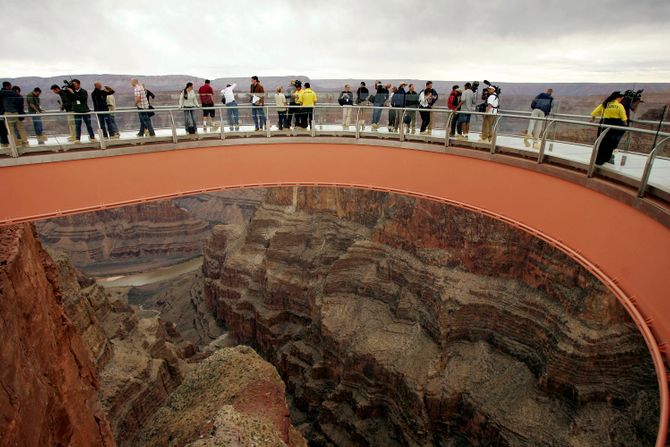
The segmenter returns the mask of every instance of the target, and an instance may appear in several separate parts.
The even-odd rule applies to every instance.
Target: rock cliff
[[[48,220],[37,224],[38,232],[43,243],[51,248],[66,254],[74,265],[88,273],[106,275],[144,270],[174,263],[200,254],[203,241],[209,233],[209,223],[194,217],[171,201],[165,201],[129,206]]]
[[[99,384],[96,369],[76,328],[64,310],[63,295],[57,269],[36,238],[31,225],[0,227],[0,446],[115,446],[111,430],[98,397]],[[105,341],[95,338],[96,351],[105,355]]]
[[[197,365],[143,429],[135,445],[145,447],[186,446],[197,447],[216,446],[247,447],[260,446],[275,447],[286,446],[297,447],[306,446],[305,440],[291,424],[285,396],[285,387],[275,368],[260,357],[251,348],[240,346],[221,349]]]
[[[567,446],[653,445],[658,421],[658,395],[652,362],[639,332],[615,297],[585,269],[543,241],[486,216],[436,202],[371,191],[321,188],[273,189],[248,226],[230,225],[216,226],[204,250],[205,295],[214,313],[238,339],[259,349],[277,368],[286,382],[296,408],[294,419],[313,445],[457,446],[464,445],[528,446],[546,445]]]
[[[165,401],[169,395],[181,382],[186,371],[186,366],[181,359],[179,349],[170,342],[165,323],[159,317],[142,318],[122,299],[110,295],[93,281],[77,272],[63,254],[52,253],[58,275],[66,312],[78,330],[99,372],[100,382],[100,397],[119,446],[127,445],[134,435]]]

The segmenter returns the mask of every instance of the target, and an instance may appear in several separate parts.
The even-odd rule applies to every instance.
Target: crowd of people
[[[382,113],[388,108],[388,132],[398,132],[402,125],[406,133],[426,134],[432,130],[431,111],[440,96],[429,80],[418,93],[414,85],[403,82],[396,86],[376,80],[371,92],[363,81],[354,94],[349,84],[345,84],[338,97],[338,102],[342,109],[342,129],[349,130],[352,124],[352,108],[357,105],[369,106],[372,110],[371,129],[376,132],[381,125]],[[468,139],[473,112],[483,112],[480,142],[490,142],[493,135],[493,128],[500,105],[499,88],[485,81],[486,85],[478,104],[477,82],[453,86],[448,98],[447,107],[454,112],[448,131],[450,136],[459,139]],[[40,114],[45,113],[40,104],[41,89],[37,86],[23,98],[20,87],[4,81],[0,93],[0,114],[6,122],[0,125],[0,142],[4,148],[9,144],[8,132],[13,131],[17,147],[28,145],[28,138],[22,115],[30,114],[38,144],[44,144],[46,138]],[[309,129],[313,125],[314,109],[319,99],[309,83],[295,80],[286,88],[279,86],[274,93],[274,109],[277,114],[277,129]],[[57,96],[61,111],[70,112],[67,116],[69,133],[68,140],[75,143],[81,140],[83,124],[91,142],[95,140],[88,101],[89,95],[77,78],[61,86],[53,84],[50,89]],[[220,127],[216,117],[217,96],[208,79],[195,91],[193,82],[188,82],[179,95],[178,106],[183,109],[185,130],[191,134],[197,133],[198,124],[197,110],[202,110],[202,131],[218,131]],[[104,138],[120,138],[114,113],[116,109],[115,90],[96,81],[90,96]],[[530,105],[531,115],[527,131],[523,137],[524,145],[539,148],[540,135],[545,118],[551,113],[553,103],[552,88],[535,97]],[[131,82],[140,124],[138,137],[155,136],[152,120],[153,113],[151,101],[156,96],[135,78]],[[592,116],[601,118],[601,124],[627,125],[627,114],[621,103],[623,96],[620,92],[615,92],[593,111]],[[258,77],[252,76],[248,94],[255,131],[266,130],[267,120],[265,109],[266,92]],[[235,82],[226,85],[218,97],[226,109],[229,131],[239,131],[239,112]],[[617,146],[623,130],[612,130],[601,146],[596,163],[601,164],[610,160],[612,152]],[[421,122],[417,125],[417,111]]]

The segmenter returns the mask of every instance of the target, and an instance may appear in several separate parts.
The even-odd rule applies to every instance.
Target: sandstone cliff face
[[[186,210],[193,216],[198,219],[213,223],[240,224],[247,223],[267,193],[267,189],[241,189],[182,197],[174,199],[174,203]]]
[[[129,441],[181,382],[186,369],[176,346],[169,342],[164,323],[158,317],[140,318],[125,301],[111,296],[101,287],[75,270],[64,255],[54,253],[60,285],[67,314],[73,321],[96,364],[100,379],[100,396],[119,446],[128,445]]]
[[[0,446],[115,446],[109,424],[98,399],[98,382],[95,365],[91,361],[85,346],[76,329],[63,309],[63,299],[56,267],[36,239],[31,226],[0,227]],[[102,352],[104,343],[98,339],[96,350]]]
[[[315,445],[350,445],[425,446],[434,445],[567,446],[652,445],[658,422],[658,396],[653,366],[641,336],[613,295],[583,268],[541,240],[485,216],[434,202],[370,191],[302,188],[273,190],[248,226],[216,226],[204,252],[205,295],[213,311],[242,342],[258,347],[281,372],[305,423],[301,428]]]
[[[146,425],[134,445],[145,447],[189,446],[194,447],[220,446],[241,447],[263,446],[272,447],[288,446],[295,447],[306,446],[306,442],[291,424],[285,396],[285,388],[275,368],[261,358],[251,348],[240,346],[221,349],[196,366],[186,377],[164,405]]]
[[[196,218],[170,201],[163,201],[58,218],[38,223],[37,227],[42,241],[46,245],[67,255],[75,266],[91,273],[104,274],[126,273],[177,262],[200,254],[203,241],[209,233],[209,226],[207,222]]]

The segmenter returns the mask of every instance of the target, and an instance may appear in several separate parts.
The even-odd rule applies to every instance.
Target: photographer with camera
[[[68,113],[67,118],[67,122],[69,133],[68,141],[71,142],[75,141],[75,125],[74,116],[71,114],[73,105],[71,97],[66,89],[71,89],[72,85],[69,81],[65,80],[62,88],[55,84],[50,87],[51,91],[59,97],[58,103],[60,104],[60,110]]]
[[[71,99],[72,105],[72,111],[76,114],[74,115],[76,138],[75,143],[79,143],[81,138],[81,127],[82,121],[84,122],[91,142],[95,141],[95,135],[91,123],[90,110],[88,106],[88,92],[82,88],[79,80],[74,78],[71,82],[71,86],[65,89],[68,93]]]
[[[495,115],[497,115],[499,107],[498,89],[494,85],[489,85],[486,90],[486,105],[485,112],[486,114],[483,119],[481,137],[480,141],[485,142],[491,142],[493,135],[493,130],[495,119]]]

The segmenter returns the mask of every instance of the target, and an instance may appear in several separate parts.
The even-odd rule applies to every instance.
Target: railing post
[[[269,120],[269,106],[265,105],[263,108],[265,116],[266,137],[269,138],[271,137],[271,126]]]
[[[450,109],[447,119],[446,123],[445,136],[445,147],[449,147],[450,145],[450,132],[452,120],[454,119],[454,111]]]
[[[360,135],[360,119],[359,121],[361,106],[359,105],[356,106],[357,109],[356,114],[355,133],[355,139],[359,141]]]
[[[593,147],[590,161],[587,173],[587,177],[589,178],[593,177],[596,168],[595,163],[600,146],[605,136],[606,136],[610,129],[611,128],[607,127],[601,133],[596,140]]]
[[[224,124],[224,117],[225,105],[224,107],[219,109],[220,111],[220,139],[223,140],[225,139]]]
[[[405,133],[404,128],[405,130],[404,118],[406,114],[406,110],[407,109],[403,108],[398,123],[399,121],[399,137],[401,142],[405,142]]]
[[[15,136],[13,133],[12,126],[9,125],[9,120],[5,117],[3,118],[4,124],[2,124],[6,127],[8,136],[9,146],[10,155],[15,158],[19,157],[18,150],[16,144]]]
[[[104,135],[100,118],[99,113],[95,113],[96,118],[98,125],[98,129],[99,139],[100,149],[102,150],[106,149],[106,142],[104,138]]]
[[[310,126],[310,134],[311,138],[316,136],[316,131],[315,127],[317,108],[316,106],[313,106],[312,109],[311,119],[309,124]]]
[[[654,147],[650,153],[646,162],[645,165],[638,190],[638,197],[644,197],[653,165],[657,152],[666,141],[670,140],[670,137],[667,137],[662,140],[656,145]]]
[[[551,127],[557,122],[553,120],[547,120],[548,124],[546,125],[543,134],[542,132],[541,143],[539,153],[537,161],[538,164],[542,164],[544,160],[544,156],[545,152],[547,136],[549,131]]]
[[[497,113],[494,115],[494,124],[492,128],[491,143],[490,152],[491,154],[495,154],[497,138],[497,132],[499,124],[501,120]]]
[[[178,142],[177,132],[173,112],[172,110],[169,110],[169,115],[171,126],[173,143],[177,144]]]

